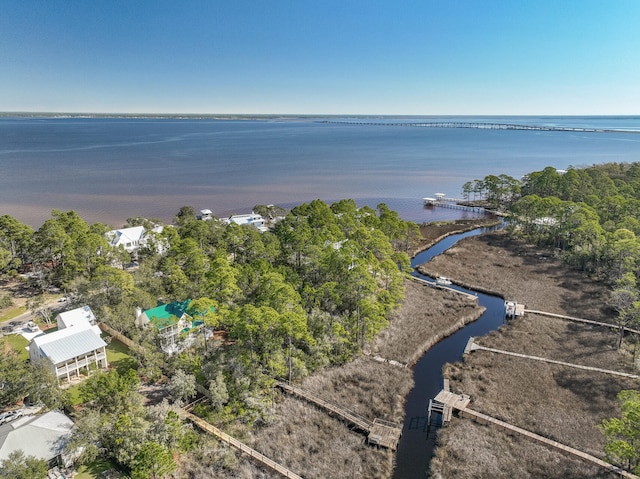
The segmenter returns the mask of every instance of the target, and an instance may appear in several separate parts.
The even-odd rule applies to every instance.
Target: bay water
[[[87,221],[121,226],[128,217],[142,216],[170,222],[181,206],[211,209],[217,216],[249,212],[255,204],[277,204],[285,207],[316,199],[331,202],[352,197],[360,205],[375,206],[383,201],[407,220],[419,222],[456,219],[474,214],[441,208],[423,208],[422,198],[440,192],[452,197],[461,197],[463,183],[490,175],[506,174],[517,178],[549,166],[560,169],[606,162],[640,162],[640,117],[481,117],[275,118],[243,119],[46,117],[0,116],[0,214],[8,214],[36,228],[50,216],[52,209],[74,210]],[[398,453],[395,477],[423,477],[433,450],[433,435],[425,436],[424,417],[428,401],[441,386],[441,363],[457,360],[469,334],[483,334],[502,320],[500,304],[488,306],[490,321],[480,320],[431,349],[415,368],[416,386],[407,399],[405,430]],[[402,123],[437,121],[502,123],[619,130],[604,132],[585,132],[403,127]]]
[[[52,209],[77,211],[87,222],[102,222],[118,228],[128,217],[143,216],[170,222],[181,206],[190,205],[197,211],[206,208],[219,216],[249,212],[255,204],[293,205],[318,199],[330,202],[351,197],[360,204],[374,206],[383,201],[407,220],[422,222],[460,217],[460,212],[423,208],[422,198],[440,192],[452,197],[460,197],[463,183],[492,174],[506,174],[516,177],[551,166],[561,169],[611,161],[622,162],[640,161],[640,134],[622,131],[640,131],[640,117],[429,117],[329,118],[333,121],[359,122],[363,124],[325,123],[326,118],[294,117],[249,119],[179,118],[17,117],[0,116],[0,214],[8,214],[36,228],[49,217]],[[569,132],[407,127],[400,123],[443,121],[537,124],[617,129],[622,132]]]

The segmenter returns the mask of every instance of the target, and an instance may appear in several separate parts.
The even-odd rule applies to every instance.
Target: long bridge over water
[[[600,128],[574,127],[564,126],[542,125],[533,125],[510,123],[465,122],[440,121],[436,122],[390,122],[358,121],[324,120],[319,123],[350,125],[381,126],[417,127],[428,128],[458,128],[477,129],[500,130],[523,130],[546,131],[581,132],[612,133],[640,133],[640,130],[627,130]]]

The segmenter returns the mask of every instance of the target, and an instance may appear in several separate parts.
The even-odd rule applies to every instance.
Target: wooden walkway
[[[461,417],[471,418],[477,423],[494,427],[510,435],[516,434],[543,445],[556,450],[567,456],[571,456],[588,463],[595,465],[626,478],[633,479],[639,479],[637,476],[619,467],[606,462],[594,456],[588,454],[576,449],[510,424],[500,420],[465,407],[458,408],[454,405],[453,407],[458,410]]]
[[[525,309],[526,313],[536,314],[550,317],[563,319],[593,325],[601,326],[616,329],[620,327],[614,324],[602,322],[580,318],[564,315],[554,313],[546,312],[535,310],[531,310]],[[640,334],[640,330],[624,327],[624,331],[636,334]]]
[[[427,280],[414,276],[409,276],[409,278],[415,281],[426,285],[432,287],[439,289],[446,290],[462,295],[470,299],[477,301],[479,299],[476,295],[461,291],[451,287],[436,284],[436,282]]]
[[[486,347],[476,344],[473,337],[471,337],[468,342],[463,353],[468,353],[473,351],[480,350],[516,357],[553,364],[584,370],[613,375],[634,379],[640,379],[640,376],[623,372],[576,364],[540,357],[491,348]]]
[[[278,381],[276,385],[286,392],[304,399],[318,406],[349,423],[357,429],[367,434],[367,443],[380,446],[393,450],[396,449],[402,432],[402,428],[396,424],[376,418],[373,422],[348,409],[333,403],[309,391],[282,381]]]
[[[365,356],[376,362],[388,364],[398,367],[402,368],[406,368],[409,366],[405,363],[404,363],[391,359],[384,358],[378,355],[371,356],[370,354],[365,353]]]
[[[201,418],[190,413],[182,409],[180,413],[183,418],[188,419],[204,431],[215,436],[224,442],[234,447],[254,459],[279,473],[286,478],[299,479],[303,479],[302,477],[281,465],[222,431]]]
[[[533,441],[559,451],[564,455],[572,456],[586,462],[600,467],[624,477],[631,479],[640,479],[634,475],[617,466],[608,463],[596,457],[542,436],[479,412],[473,410],[467,407],[471,399],[467,396],[454,394],[448,391],[448,385],[446,382],[444,389],[439,392],[435,399],[430,401],[430,415],[432,408],[443,415],[443,424],[449,421],[453,410],[457,410],[460,417],[469,418],[480,424],[494,427],[504,432],[509,435],[519,435]]]
[[[445,202],[435,202],[433,203],[425,203],[424,206],[427,207],[437,207],[453,209],[471,212],[474,213],[485,213],[486,211],[485,207],[475,206],[470,206],[457,203]]]

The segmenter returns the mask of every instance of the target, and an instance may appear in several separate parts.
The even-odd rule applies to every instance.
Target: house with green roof
[[[168,353],[177,352],[177,345],[180,335],[184,331],[188,331],[194,327],[193,320],[186,312],[191,300],[187,300],[158,305],[154,308],[144,311],[140,308],[136,308],[136,326],[144,327],[151,323],[157,328],[159,335],[161,348]]]

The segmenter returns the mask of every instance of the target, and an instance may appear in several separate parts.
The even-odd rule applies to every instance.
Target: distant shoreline
[[[493,119],[506,118],[539,119],[620,119],[626,120],[636,118],[640,119],[640,115],[480,115],[476,114],[468,115],[427,114],[423,115],[353,114],[346,113],[342,114],[292,114],[226,113],[116,113],[92,112],[35,112],[13,111],[0,111],[0,118],[45,118],[49,119],[62,118],[122,118],[179,119],[264,120],[271,120],[275,119],[292,120],[296,119],[309,120],[325,118],[391,119],[413,119],[436,118],[447,119],[458,118],[465,119],[482,118]]]

